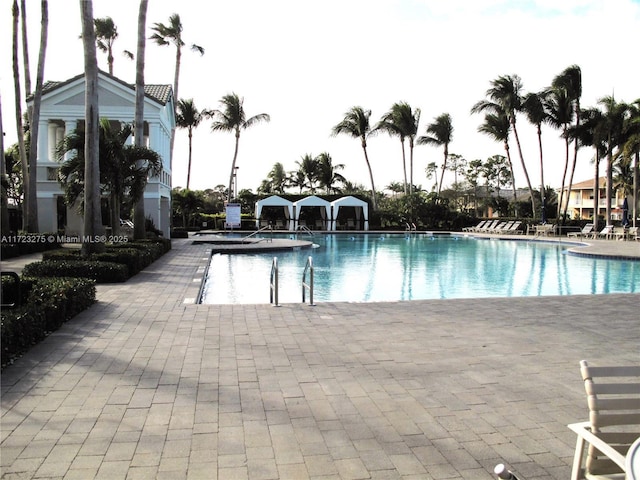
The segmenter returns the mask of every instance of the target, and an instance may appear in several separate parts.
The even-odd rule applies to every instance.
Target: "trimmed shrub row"
[[[60,249],[43,253],[43,261],[30,263],[26,266],[23,272],[24,276],[52,276],[83,277],[92,279],[99,283],[123,282],[143,269],[171,249],[170,240],[160,239],[156,240],[146,240],[108,245],[106,252],[91,255],[86,258],[82,258],[78,249]]]
[[[127,265],[118,263],[92,260],[42,260],[44,261],[30,263],[23,268],[23,275],[27,276],[42,277],[81,277],[94,280],[101,283],[125,282],[129,277],[129,270]]]
[[[3,367],[11,363],[15,357],[40,341],[51,332],[57,329],[65,322],[94,303],[96,294],[95,281],[84,278],[30,278],[24,277],[20,283],[21,297],[21,305],[13,309],[3,309],[1,313],[0,338]],[[7,286],[3,280],[3,289]]]

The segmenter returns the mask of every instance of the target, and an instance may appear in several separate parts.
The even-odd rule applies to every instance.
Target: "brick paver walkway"
[[[2,373],[1,478],[94,479],[400,479],[492,479],[493,465],[505,461],[525,479],[567,479],[576,440],[565,424],[586,419],[586,401],[577,363],[584,358],[595,364],[636,364],[640,361],[639,294],[400,302],[365,304],[347,303],[308,305],[193,305],[184,301],[196,295],[209,247],[176,239],[172,251],[124,284],[98,285],[98,303],[63,326]]]

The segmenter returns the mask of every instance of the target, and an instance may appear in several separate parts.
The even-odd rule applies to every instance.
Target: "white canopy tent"
[[[368,203],[353,196],[344,196],[330,203],[331,204],[333,211],[331,230],[336,230],[339,211],[341,207],[354,207],[356,225],[359,225],[362,217],[364,224],[364,230],[369,230],[368,211]]]
[[[285,216],[287,220],[287,230],[293,230],[294,223],[292,222],[293,216],[293,202],[290,201],[276,195],[274,195],[258,201],[255,203],[255,216],[256,228],[260,228],[260,218],[264,207],[283,207]]]
[[[294,209],[294,230],[298,229],[300,215],[302,208],[309,207],[307,208],[319,207],[321,216],[325,223],[331,219],[331,203],[314,195],[310,195],[293,203]]]

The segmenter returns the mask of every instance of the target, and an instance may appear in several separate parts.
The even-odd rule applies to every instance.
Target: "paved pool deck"
[[[492,479],[493,466],[504,461],[524,479],[568,479],[576,437],[565,425],[586,419],[588,409],[577,362],[587,358],[593,365],[640,363],[640,294],[628,294],[368,303],[335,303],[268,305],[193,305],[211,246],[180,238],[169,253],[125,283],[97,286],[98,302],[60,328],[2,372],[0,471],[2,479],[297,479]],[[640,257],[640,242],[591,241],[590,253]],[[2,262],[2,269],[19,268],[34,257]]]

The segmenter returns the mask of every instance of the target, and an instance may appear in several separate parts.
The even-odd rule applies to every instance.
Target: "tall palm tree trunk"
[[[105,247],[104,243],[94,240],[103,233],[101,214],[100,183],[99,174],[99,129],[98,74],[95,41],[93,11],[92,0],[80,0],[80,6],[82,22],[82,36],[84,52],[85,78],[85,146],[84,231],[84,236],[89,240],[82,243],[81,253],[85,256],[95,252],[103,251]]]
[[[233,192],[232,190],[234,182],[234,175],[239,146],[240,131],[237,128],[235,134],[236,138],[234,154],[232,164],[230,175],[229,183],[228,196],[228,201],[231,201],[233,197]]]
[[[0,189],[1,194],[0,201],[1,201],[0,208],[0,231],[4,235],[10,231],[10,226],[8,208],[8,199],[7,192],[8,182],[6,168],[6,163],[3,158],[0,162]],[[4,132],[2,123],[2,119],[1,96],[0,99],[0,152],[4,153]]]
[[[187,190],[189,189],[190,185],[190,175],[191,171],[192,155],[192,129],[190,126],[188,129],[188,169],[186,186]]]
[[[599,201],[599,178],[600,156],[599,151],[596,146],[596,151],[595,160],[594,165],[595,163],[594,180],[593,187],[594,209],[593,219],[594,225],[594,229],[598,231],[598,223]]]
[[[369,160],[366,146],[366,142],[365,144],[364,140],[362,146],[363,150],[366,164],[368,169],[371,185],[372,191],[371,190],[372,202],[373,210],[376,211],[377,209],[376,191],[375,188],[373,175],[371,166]]]
[[[566,136],[566,127],[563,132],[563,136],[565,137],[565,165],[563,173],[560,191],[560,195],[558,200],[557,213],[558,218],[560,218],[562,213],[562,207],[564,199],[564,189],[566,177],[568,169],[569,159],[569,142]]]
[[[31,91],[31,81],[30,66],[28,48],[27,22],[26,5],[26,0],[21,0],[20,4],[21,16],[22,44],[23,62],[23,66],[25,77],[24,81],[25,83],[25,93],[28,95]]]
[[[179,82],[179,78],[181,63],[181,48],[178,44],[176,51],[175,67],[174,78],[174,90],[173,94],[174,98],[174,118],[177,113],[177,103],[179,99],[178,92]],[[170,163],[173,168],[173,153],[175,140],[176,128],[174,127],[171,132],[170,145]]]
[[[22,208],[23,215],[22,222],[23,229],[27,230],[28,220],[29,178],[28,163],[24,138],[24,132],[22,120],[22,110],[19,66],[18,49],[18,33],[19,17],[20,13],[17,0],[15,0],[12,8],[13,16],[13,28],[12,32],[13,40],[13,65],[14,87],[15,109],[16,131],[17,131],[19,155],[21,164],[24,197]]]
[[[606,181],[606,225],[611,225],[611,209],[613,178],[613,149],[611,145],[612,140],[610,135],[607,142],[609,146],[607,154]]]
[[[572,166],[570,175],[567,196],[563,216],[563,222],[566,217],[568,208],[569,200],[572,188],[575,170],[576,169],[579,146],[578,138],[574,138],[574,154]],[[577,132],[580,127],[580,106],[579,101],[576,105],[576,122],[575,126]]]
[[[515,212],[515,216],[518,217],[517,196],[517,192],[515,184],[515,179],[514,174],[513,165],[510,154],[510,148],[507,141],[505,141],[504,146],[510,171],[512,182],[512,187],[514,203]],[[498,197],[499,195],[500,186],[500,182],[498,182]]]
[[[532,187],[524,159],[519,138],[515,124],[515,122],[512,122],[514,133],[521,163],[530,194],[532,209],[532,218],[535,219],[536,217],[536,204],[534,195]]]
[[[442,171],[439,184],[437,190],[437,194],[439,197],[441,190],[441,189],[443,182],[444,174],[447,167],[448,151],[448,144],[445,144],[444,149],[444,155],[443,162]]]
[[[402,158],[403,169],[404,177],[404,190],[405,196],[408,192],[407,172],[406,163],[406,156],[405,151],[404,138],[401,138]]]
[[[537,126],[537,131],[539,151],[540,172],[541,180],[541,218],[545,218],[546,198],[545,192],[544,171],[543,153],[542,138],[542,133],[541,126],[539,123]]]
[[[134,125],[134,140],[136,146],[144,146],[144,68],[146,41],[145,33],[146,17],[148,0],[140,0],[138,20],[137,55],[136,56],[136,77]],[[144,191],[141,197],[134,205],[134,239],[142,239],[146,238],[145,223]]]
[[[41,30],[40,47],[36,78],[36,85],[31,118],[31,127],[29,161],[29,183],[31,187],[29,191],[27,232],[39,232],[38,221],[37,188],[37,168],[38,148],[39,126],[45,59],[48,31],[48,0],[41,0]],[[47,152],[41,152],[43,155]]]
[[[409,191],[409,195],[412,195],[413,191],[413,169],[414,171],[413,164],[413,158],[414,144],[413,137],[410,137],[409,141],[410,155],[410,164]]]
[[[632,216],[633,214],[632,222],[632,226],[636,228],[636,219],[638,215],[637,208],[638,210],[640,187],[638,183],[639,179],[640,157],[640,152],[636,152],[635,155],[633,174],[633,201]]]

